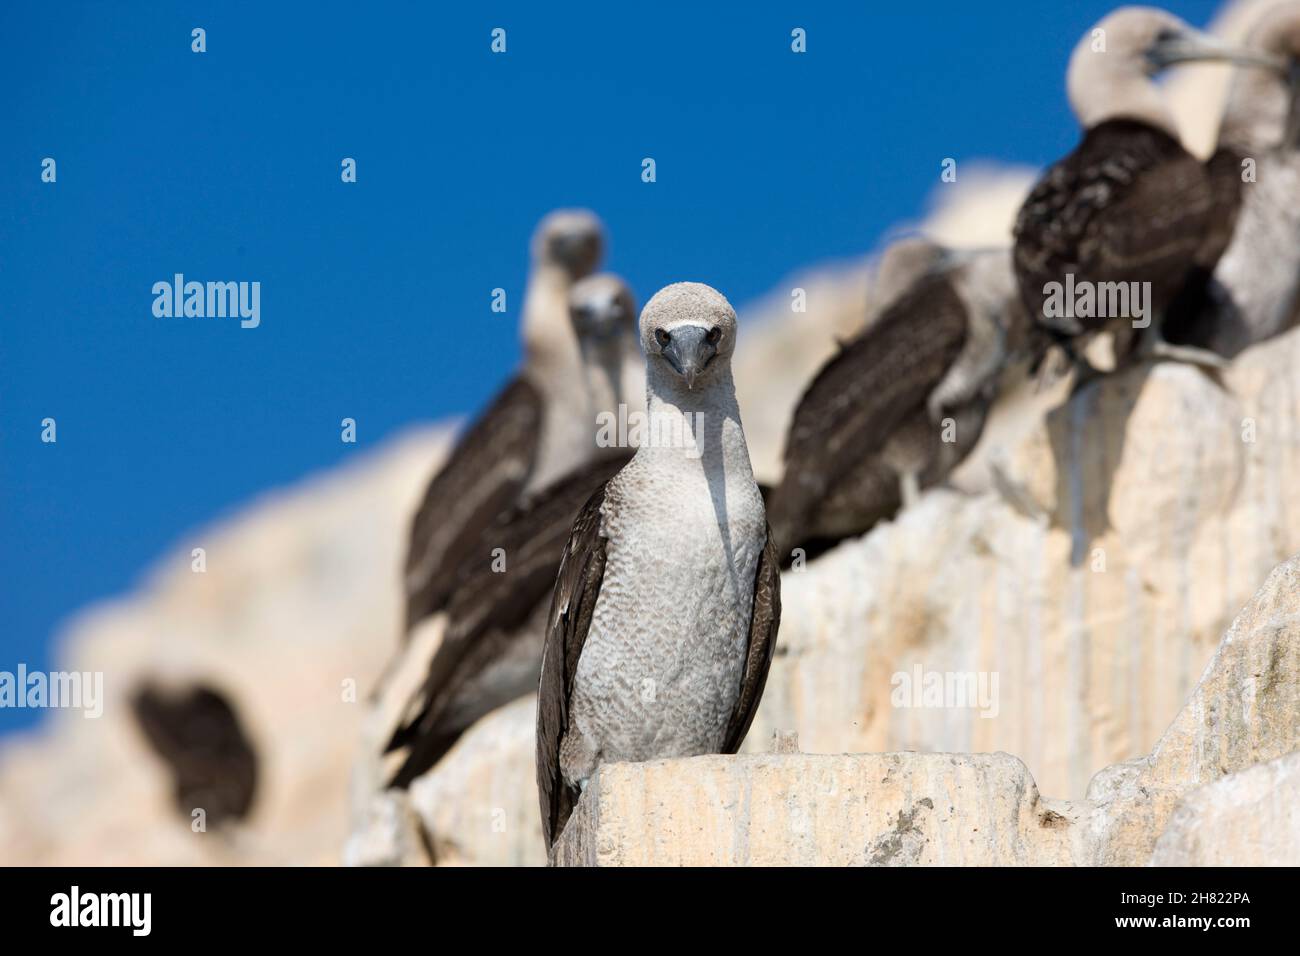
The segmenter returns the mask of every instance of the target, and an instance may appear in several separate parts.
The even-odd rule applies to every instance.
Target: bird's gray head
[[[1300,149],[1300,0],[1290,0],[1268,8],[1250,31],[1245,44],[1265,57],[1276,59],[1282,66],[1281,71],[1257,70],[1240,70],[1234,77],[1222,118],[1219,138],[1220,144],[1233,146],[1249,154],[1281,146],[1293,150]]]
[[[667,286],[654,295],[642,311],[640,322],[641,343],[650,367],[660,366],[659,373],[681,380],[689,390],[706,385],[728,369],[735,344],[737,324],[735,312],[724,296],[708,285],[692,282],[682,282]]]
[[[573,282],[594,272],[601,262],[604,249],[604,231],[600,219],[591,211],[578,209],[561,209],[548,214],[538,225],[532,241],[532,253],[537,263],[558,267],[564,271]]]
[[[626,335],[635,335],[636,321],[636,309],[631,290],[620,277],[610,273],[600,273],[581,279],[569,291],[569,312],[574,331],[581,344],[602,345],[617,343]]]
[[[887,247],[880,258],[870,296],[872,305],[876,309],[883,309],[902,295],[919,280],[943,269],[951,260],[949,250],[928,238],[919,235],[898,239]]]
[[[1177,127],[1153,78],[1173,65],[1199,61],[1230,62],[1248,66],[1277,68],[1277,62],[1197,30],[1175,16],[1158,8],[1131,6],[1116,9],[1100,21],[1080,41],[1072,54],[1067,75],[1067,88],[1071,105],[1081,124],[1088,129],[1110,119],[1125,118],[1147,122],[1177,138]]]

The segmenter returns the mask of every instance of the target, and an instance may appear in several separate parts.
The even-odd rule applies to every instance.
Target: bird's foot
[[[1149,349],[1149,354],[1153,359],[1175,361],[1198,366],[1203,368],[1219,371],[1228,368],[1229,361],[1212,351],[1193,346],[1179,345],[1172,344],[1162,339],[1155,339]]]
[[[920,497],[919,477],[916,471],[909,470],[901,473],[899,477],[902,508],[910,508],[918,502]]]

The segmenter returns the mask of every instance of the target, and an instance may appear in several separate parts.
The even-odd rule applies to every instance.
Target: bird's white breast
[[[604,512],[607,564],[593,619],[579,662],[572,698],[566,774],[584,780],[597,763],[718,752],[737,698],[747,649],[757,562],[766,540],[765,516],[760,494],[748,470],[725,478],[722,467],[706,468],[701,461],[666,471],[650,467],[641,454],[610,484]]]

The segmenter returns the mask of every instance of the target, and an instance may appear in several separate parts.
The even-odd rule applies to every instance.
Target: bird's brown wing
[[[723,752],[729,754],[736,753],[748,732],[762,696],[776,644],[781,612],[779,558],[770,527],[757,566],[746,659],[739,696],[728,725]]]
[[[485,530],[446,603],[447,624],[426,679],[404,711],[408,718],[387,743],[385,753],[407,746],[412,748],[389,785],[404,786],[437,763],[465,728],[449,726],[444,717],[445,708],[464,684],[471,681],[490,661],[476,651],[486,635],[516,633],[551,592],[574,521],[585,502],[630,460],[632,451],[621,451],[575,470],[505,512]],[[485,702],[484,712],[503,702]],[[505,568],[498,565],[497,548]]]
[[[1067,274],[1074,275],[1074,282],[1150,282],[1150,305],[1157,314],[1173,299],[1196,260],[1212,214],[1213,199],[1205,167],[1168,134],[1136,120],[1111,120],[1090,129],[1078,147],[1047,170],[1021,207],[1015,227],[1014,261],[1022,299],[1034,320],[1058,333],[1069,336],[1103,327],[1107,318],[1047,315],[1048,283],[1065,283]]]
[[[1207,347],[1214,341],[1216,327],[1225,320],[1218,297],[1228,293],[1217,286],[1214,273],[1218,263],[1231,241],[1243,200],[1242,162],[1245,157],[1231,147],[1220,147],[1204,165],[1213,200],[1213,211],[1196,257],[1196,262],[1185,281],[1183,287],[1167,308],[1162,324],[1162,336],[1171,343]]]
[[[850,342],[819,371],[796,407],[787,438],[783,479],[771,497],[769,515],[781,553],[785,554],[815,532],[817,503],[832,494],[838,482],[866,458],[878,454],[892,430],[907,414],[925,406],[926,399],[959,356],[969,330],[967,310],[947,275],[929,276],[889,306],[876,322]],[[863,502],[863,515],[879,512],[870,502]]]
[[[538,390],[523,377],[515,377],[467,431],[429,485],[412,522],[405,568],[406,632],[422,618],[442,608],[458,575],[486,526],[517,500],[535,464],[541,431],[542,403]]]
[[[548,852],[562,832],[579,794],[564,781],[560,767],[560,745],[568,723],[568,706],[575,673],[600,591],[606,563],[606,540],[601,533],[601,511],[609,487],[608,483],[591,496],[576,519],[561,562],[552,597],[538,691],[536,764],[539,798],[544,834]]]

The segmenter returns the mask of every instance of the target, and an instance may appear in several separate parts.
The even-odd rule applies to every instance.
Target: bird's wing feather
[[[892,304],[872,326],[851,341],[818,373],[798,403],[787,438],[784,476],[772,499],[772,521],[783,549],[795,546],[810,509],[831,492],[841,477],[863,459],[879,452],[892,429],[910,412],[924,407],[926,400],[960,354],[968,331],[967,309],[945,274],[927,278]]]
[[[406,631],[422,618],[441,609],[463,564],[487,525],[518,498],[535,464],[541,432],[542,402],[538,390],[523,377],[516,377],[499,395],[460,440],[452,454],[431,481],[412,522],[405,571],[407,603]]]
[[[1181,290],[1166,309],[1161,329],[1162,336],[1169,342],[1207,348],[1214,342],[1216,328],[1224,321],[1219,296],[1227,293],[1215,281],[1214,274],[1219,261],[1231,242],[1243,201],[1243,185],[1241,174],[1242,155],[1232,148],[1220,146],[1204,165],[1213,199],[1213,210],[1195,260]]]
[[[1151,282],[1151,308],[1160,312],[1179,290],[1189,269],[1196,263],[1213,210],[1214,200],[1205,167],[1168,134],[1135,120],[1111,120],[1088,131],[1078,148],[1048,169],[1021,207],[1015,227],[1015,263],[1022,299],[1035,320],[1068,335],[1103,326],[1105,317],[1045,316],[1046,286],[1073,274],[1076,282]]]
[[[740,694],[728,725],[723,752],[729,754],[737,752],[749,729],[761,699],[775,648],[781,613],[779,558],[769,526],[764,547],[757,566],[745,667],[742,676]]]
[[[472,651],[491,632],[512,632],[524,626],[538,604],[546,599],[554,586],[560,562],[577,514],[596,488],[602,487],[631,457],[631,452],[623,452],[585,465],[507,510],[482,533],[474,556],[462,571],[446,604],[448,622],[441,641],[429,665],[428,676],[402,712],[407,717],[385,746],[386,753],[408,745],[414,748],[393,779],[396,784],[420,775],[439,760],[456,738],[455,728],[442,725],[444,708],[465,681],[473,678],[485,661]],[[503,551],[505,570],[497,570],[494,549]]]
[[[548,850],[561,833],[576,801],[576,795],[563,780],[560,767],[560,744],[567,727],[569,699],[578,662],[591,622],[604,574],[606,559],[606,540],[601,533],[601,511],[609,487],[608,483],[591,496],[576,519],[561,562],[551,601],[538,693],[536,764],[539,798],[545,839]]]

